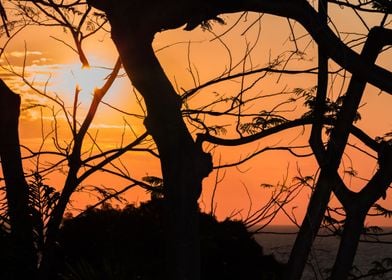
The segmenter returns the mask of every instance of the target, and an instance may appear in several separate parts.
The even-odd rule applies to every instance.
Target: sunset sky
[[[78,55],[62,42],[73,44],[70,34],[61,28],[30,26],[21,31],[9,42],[0,58],[0,76],[23,99],[20,127],[21,143],[35,151],[41,147],[43,138],[47,137],[41,149],[53,151],[53,113],[57,118],[59,144],[65,146],[71,139],[71,134],[64,115],[56,104],[27,85],[21,78],[23,72],[27,81],[49,97],[63,100],[65,108],[71,113],[76,87],[81,88],[77,119],[82,121],[90,104],[94,88],[100,87],[116,61],[118,54],[107,32],[101,31],[83,42],[83,47],[91,65],[91,69],[82,69]],[[168,77],[179,92],[193,88],[196,82],[202,84],[219,76],[241,60],[250,47],[255,46],[245,64],[240,64],[233,72],[266,66],[278,57],[287,58],[295,46],[287,19],[265,15],[256,21],[261,15],[251,14],[244,16],[237,14],[223,16],[227,24],[223,26],[214,23],[212,32],[198,28],[190,33],[181,29],[167,31],[157,34],[154,43],[156,53]],[[211,198],[216,179],[220,181],[215,192],[216,214],[221,219],[238,212],[237,218],[243,218],[264,205],[273,189],[262,188],[261,184],[293,184],[292,177],[298,175],[298,169],[304,175],[316,175],[317,167],[313,157],[296,158],[285,151],[268,151],[239,166],[219,170],[218,177],[215,170],[204,182],[204,189],[200,202],[201,209],[211,211]],[[102,103],[89,131],[95,141],[87,139],[85,145],[85,156],[126,145],[145,131],[141,117],[143,111],[136,100],[134,90],[127,76],[120,70],[120,75],[103,100],[111,106]],[[316,74],[303,74],[292,76],[268,75],[249,91],[249,97],[265,96],[245,109],[253,113],[271,109],[293,95],[289,92],[296,88],[310,88],[316,85]],[[265,147],[294,146],[306,145],[309,135],[309,128],[299,128],[282,133],[242,147],[213,147],[205,144],[205,149],[213,153],[215,165],[233,163]],[[360,112],[363,119],[357,124],[373,137],[380,136],[392,129],[392,117],[390,113],[391,95],[381,93],[374,87],[368,85]],[[137,180],[147,175],[160,176],[159,162],[151,154],[141,151],[126,153],[116,165]],[[222,83],[204,89],[189,101],[189,108],[198,108],[204,104],[234,95],[244,86],[250,86],[258,77],[246,77],[242,84],[240,79]],[[317,66],[316,46],[299,25],[291,22],[299,49],[306,52],[301,61],[297,55],[284,67],[294,70],[311,68]],[[331,6],[330,16],[341,37],[347,41],[357,38],[344,32],[366,33],[366,28],[349,10]],[[352,165],[359,177],[368,178],[377,168],[376,162],[349,147],[342,166],[348,168]],[[85,181],[85,186],[94,185],[119,189],[130,184],[127,180],[106,173],[98,173]],[[310,194],[309,189],[304,188],[298,198],[287,207],[289,214],[293,210],[300,223]],[[228,132],[221,137],[229,138],[237,136],[235,118],[206,117],[206,123],[224,125]],[[307,110],[298,102],[280,106],[281,112],[287,118],[299,117]],[[349,82],[342,83],[341,79],[331,76],[330,98],[336,99]],[[64,182],[64,169],[47,175],[47,183],[60,190]],[[138,202],[149,198],[144,190],[136,189],[128,191],[126,196],[129,202]],[[74,196],[74,206],[82,208],[97,201],[93,196]],[[392,71],[392,50],[386,50],[376,62]],[[345,181],[357,191],[365,182],[345,175]],[[222,34],[240,17],[239,25],[217,40],[214,34]],[[55,157],[43,155],[40,159],[41,169],[48,162],[55,162]],[[365,17],[369,26],[380,23],[380,16]],[[36,162],[27,159],[24,164],[27,173],[33,169]],[[283,213],[273,223],[278,224],[290,223]],[[210,108],[216,110],[228,107],[227,103],[221,102]],[[275,97],[266,96],[287,91],[287,94]],[[310,149],[298,149],[299,153],[308,154]],[[331,70],[338,70],[337,65],[330,61]],[[360,145],[358,140],[351,138],[351,144]],[[7,39],[3,35],[1,42],[3,46]],[[28,150],[22,149],[26,156]]]

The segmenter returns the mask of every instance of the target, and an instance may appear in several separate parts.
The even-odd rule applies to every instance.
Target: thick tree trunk
[[[347,279],[353,263],[356,253],[358,245],[362,232],[363,226],[367,211],[361,211],[360,214],[358,211],[350,213],[347,214],[343,232],[337,255],[331,276],[331,280]]]
[[[112,35],[121,55],[123,64],[133,84],[144,97],[148,112],[148,118],[144,121],[148,131],[152,136],[158,148],[160,156],[165,189],[166,209],[167,240],[168,244],[167,251],[168,279],[200,279],[199,271],[200,259],[198,236],[198,226],[197,215],[198,209],[197,200],[200,194],[202,180],[211,171],[211,158],[201,150],[201,147],[197,147],[186,127],[181,115],[181,101],[168,81],[155,56],[151,44],[153,39],[145,40],[146,35],[129,32],[125,35],[122,28],[118,29],[112,24]]]
[[[288,279],[300,279],[312,245],[315,236],[321,224],[332,190],[338,195],[338,199],[343,203],[342,198],[337,192],[342,192],[342,188],[348,194],[348,189],[343,185],[333,181],[341,160],[350,133],[350,129],[355,118],[366,85],[366,81],[354,75],[351,79],[342,107],[337,117],[335,126],[332,130],[328,145],[327,150],[321,154],[316,155],[321,169],[320,175],[314,192],[310,200],[307,212],[291,253],[288,268]],[[368,38],[362,51],[361,55],[367,63],[374,63],[381,49],[389,41],[382,39],[391,32],[381,28],[373,28],[369,33]],[[315,139],[310,139],[311,144],[318,141],[311,141]],[[315,154],[318,151],[314,149]]]
[[[379,145],[379,168],[372,178],[360,192],[352,195],[352,198],[343,204],[347,215],[346,221],[345,221],[343,234],[332,272],[331,279],[334,280],[347,279],[353,263],[366,216],[370,209],[378,199],[384,196],[390,185],[392,180],[392,144],[385,142],[381,142]]]
[[[313,194],[312,195],[307,210],[306,215],[302,223],[290,255],[288,266],[287,274],[286,278],[292,280],[300,280],[307,261],[313,242],[317,234],[324,216],[325,211],[330,199],[331,191],[331,183],[329,179],[331,178],[325,170],[322,170]]]
[[[146,34],[139,34],[135,32],[126,32],[112,23],[112,36],[121,56],[123,64],[133,84],[143,96],[149,113],[145,121],[148,132],[152,135],[159,151],[165,188],[167,237],[167,253],[168,279],[176,279],[180,280],[191,279],[200,279],[200,255],[198,237],[198,226],[197,215],[198,209],[197,200],[200,194],[202,180],[211,170],[211,159],[209,155],[204,153],[195,143],[189,133],[181,115],[181,100],[175,92],[156,58],[151,45],[152,37],[146,39]]]
[[[287,274],[287,279],[300,279],[306,264],[312,245],[317,234],[331,195],[331,178],[324,168],[321,172],[313,194],[309,202],[307,213],[301,225],[299,233],[292,250],[289,260]],[[321,165],[325,159],[325,151],[322,139],[322,133],[328,87],[328,57],[320,47],[318,49],[318,68],[319,68],[317,89],[316,104],[314,115],[314,121],[309,142],[319,164]],[[318,17],[323,24],[327,24],[328,18],[328,2],[325,0],[318,0]]]
[[[181,2],[170,8],[158,2],[148,10],[144,10],[144,5],[140,3],[129,4],[128,1],[115,1],[115,3],[102,1],[89,1],[94,5],[105,11],[112,27],[112,38],[119,52],[124,67],[132,83],[143,97],[147,108],[148,115],[145,121],[145,125],[155,142],[159,152],[164,183],[166,208],[167,272],[166,279],[177,280],[200,280],[200,252],[198,232],[198,206],[197,201],[201,191],[202,180],[212,171],[212,163],[211,156],[203,152],[201,147],[195,143],[184,122],[181,113],[181,101],[164,72],[152,49],[153,35],[168,26],[173,28],[179,26],[179,20],[169,15],[171,8],[178,14],[181,7]]]
[[[80,166],[71,166],[68,174],[67,179],[64,185],[63,191],[61,195],[62,197],[56,206],[51,214],[50,220],[47,225],[46,231],[45,242],[42,254],[42,259],[38,270],[39,280],[50,280],[55,278],[58,270],[58,236],[63,216],[64,213],[69,200],[73,192],[78,185],[77,178],[77,172]]]
[[[8,211],[11,228],[11,235],[15,252],[15,261],[18,262],[12,272],[14,279],[35,279],[36,269],[37,264],[33,239],[33,230],[31,217],[29,207],[29,202],[28,186],[25,180],[22,164],[19,142],[18,123],[20,108],[20,96],[12,92],[2,80],[0,80],[0,155],[2,168],[5,181],[8,206]]]

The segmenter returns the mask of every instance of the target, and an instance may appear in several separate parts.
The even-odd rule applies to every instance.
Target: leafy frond
[[[145,176],[141,179],[145,182],[149,184],[153,187],[158,187],[163,186],[163,179],[155,176]]]
[[[29,183],[29,199],[30,207],[32,214],[34,231],[37,247],[40,248],[43,246],[45,238],[46,226],[57,203],[60,195],[54,188],[49,186],[44,183],[44,178],[38,173],[34,173],[32,178]]]
[[[351,167],[347,168],[344,172],[346,174],[350,176],[354,177],[358,175],[358,170],[357,172],[354,168],[353,170],[353,167]]]
[[[222,18],[218,17],[215,17],[208,20],[202,21],[201,26],[202,29],[205,30],[212,30],[212,23],[216,23],[215,22],[221,25],[225,25],[226,23]]]
[[[257,117],[254,117],[251,123],[244,123],[240,125],[240,130],[244,133],[250,134],[254,134],[264,130],[267,129],[280,125],[287,122],[288,120],[282,116],[274,114],[270,112],[264,110],[262,111],[261,111]]]
[[[242,133],[251,134],[251,135],[254,134],[258,133],[260,131],[258,126],[253,123],[244,123],[240,125],[240,129]]]
[[[262,183],[261,182],[260,187],[270,189],[268,188],[273,188],[274,186],[274,185],[266,183]]]
[[[383,142],[385,142],[392,143],[392,131],[390,131],[386,133],[382,136],[377,136],[375,139],[378,143]]]
[[[383,232],[383,229],[381,227],[377,226],[367,226],[366,228],[365,226],[363,230],[365,234],[368,233],[379,233]]]
[[[3,233],[9,233],[10,231],[10,224],[8,212],[8,206],[6,196],[5,186],[1,187],[0,188],[0,232]]]
[[[226,129],[225,125],[216,125],[208,127],[208,132],[211,133],[211,132],[216,135],[225,135],[227,133],[227,129]]]
[[[379,11],[381,11],[388,14],[392,13],[392,0],[373,0],[373,8]]]
[[[380,260],[374,261],[372,263],[373,266],[370,270],[369,268],[368,274],[376,276],[377,274],[377,278],[380,279],[386,279],[382,277],[386,275],[386,273],[390,272],[390,271],[392,267],[392,259],[388,257],[389,258],[384,258],[379,261]]]
[[[304,106],[310,109],[309,111],[304,113],[301,118],[309,118],[314,115],[316,110],[320,106],[317,106],[316,98],[317,86],[315,86],[307,89],[299,88],[293,89],[293,93],[298,96],[304,99]],[[330,120],[335,121],[336,117],[342,106],[346,95],[339,96],[335,101],[327,97],[323,105],[324,117],[326,120]],[[354,119],[354,122],[361,120],[361,115],[357,112]],[[327,135],[331,131],[327,128]]]
[[[376,203],[375,203],[372,208],[376,211],[377,214],[383,216],[387,218],[391,218],[392,216],[392,210],[387,209]]]
[[[147,192],[151,194],[151,200],[163,198],[164,194],[163,189],[163,183],[164,185],[163,179],[155,176],[146,176],[141,179],[152,187],[149,189],[147,189]]]
[[[299,184],[304,186],[308,186],[312,185],[312,184],[314,181],[314,177],[312,176],[297,176],[293,177],[293,182],[295,182]]]

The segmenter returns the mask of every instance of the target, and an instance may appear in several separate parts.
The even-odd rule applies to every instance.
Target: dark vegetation
[[[123,209],[116,209],[107,204],[100,209],[92,209],[75,218],[66,219],[62,228],[59,252],[63,257],[61,279],[162,279],[165,269],[163,260],[165,256],[164,223],[162,218],[163,206],[163,200],[158,199],[143,203],[138,207],[130,205]],[[229,220],[218,222],[213,216],[199,212],[201,249],[201,278],[206,280],[213,279],[281,279],[283,265],[279,263],[270,255],[264,255],[262,247],[256,242],[241,222]]]
[[[5,214],[0,223],[5,229],[1,233],[0,278],[53,280],[57,268],[61,265],[64,279],[127,279],[142,276],[146,279],[199,280],[208,277],[220,279],[272,279],[266,268],[271,268],[271,257],[262,257],[262,252],[240,224],[228,221],[221,223],[199,213],[198,206],[203,180],[215,169],[238,165],[269,149],[265,148],[252,152],[248,158],[235,163],[213,166],[213,153],[205,146],[239,146],[262,141],[264,137],[294,128],[309,127],[307,148],[312,151],[305,156],[293,146],[273,147],[301,157],[310,156],[317,162],[318,170],[314,177],[305,176],[303,181],[312,191],[304,220],[298,222],[293,213],[291,220],[300,228],[288,262],[286,279],[300,280],[319,229],[326,225],[341,239],[330,279],[348,279],[367,215],[390,216],[391,211],[377,203],[386,196],[392,181],[392,134],[390,130],[373,135],[357,126],[358,112],[365,100],[363,96],[375,93],[364,90],[368,83],[378,88],[382,94],[392,95],[392,72],[377,64],[377,57],[392,46],[391,0],[347,1],[332,0],[306,1],[301,0],[185,1],[136,1],[74,0],[70,1],[32,0],[27,1],[0,1],[0,15],[4,25],[2,29],[9,37],[0,53],[20,30],[31,25],[61,27],[72,35],[74,47],[67,43],[78,55],[83,68],[89,66],[81,42],[102,28],[109,32],[119,56],[103,86],[95,90],[87,115],[82,121],[77,117],[79,89],[75,89],[74,105],[68,106],[56,96],[40,93],[60,108],[68,122],[72,138],[66,143],[58,136],[56,120],[48,134],[43,133],[43,139],[54,139],[55,150],[28,151],[29,156],[22,158],[19,141],[18,126],[21,98],[4,84],[0,82],[0,155],[4,188],[0,192],[7,202],[1,209]],[[264,68],[256,68],[249,49],[243,59],[233,64],[231,54],[228,69],[214,81],[233,80],[241,76],[241,90],[227,99],[224,94],[199,108],[189,108],[189,99],[210,83],[195,83],[195,88],[180,93],[167,76],[152,46],[155,35],[165,30],[183,27],[189,31],[200,25],[205,29],[213,29],[208,20],[222,22],[220,15],[242,13],[239,20],[251,13],[259,14],[259,24],[264,13],[286,18],[290,28],[292,45],[287,51],[290,55],[270,63]],[[69,221],[61,228],[64,214],[74,193],[79,190],[89,176],[98,171],[104,171],[130,180],[129,188],[136,186],[146,187],[145,183],[129,176],[130,172],[113,166],[113,161],[129,150],[140,151],[140,143],[143,150],[155,156],[160,161],[165,193],[165,207],[147,215],[151,206],[145,205],[138,209],[130,207],[122,211],[112,209],[92,210],[83,216]],[[123,68],[139,95],[145,132],[129,139],[121,149],[91,154],[97,143],[89,130],[104,96]],[[256,86],[267,73],[317,75],[317,86],[309,91],[292,87],[291,92],[300,94],[307,102],[292,107],[308,106],[310,110],[298,119],[285,116],[282,104],[299,101],[298,97],[281,100],[270,112],[265,107],[250,114],[247,109],[266,96],[254,96],[247,90]],[[29,189],[27,171],[22,168],[22,161],[35,159],[37,166],[35,173],[63,172],[67,175],[58,197],[47,207],[32,202],[31,197],[40,198]],[[351,8],[366,28],[363,34],[340,32],[329,19],[328,6]],[[318,61],[314,69],[286,69],[292,59],[306,60],[303,49],[297,44],[302,37],[294,31],[291,21],[296,21],[307,33],[317,47]],[[353,189],[346,175],[356,177],[354,168],[345,166],[345,155],[351,150],[368,156],[376,167],[366,179],[361,178],[360,191]],[[207,121],[212,116],[231,117],[230,125],[237,138],[233,139],[219,133],[219,122]],[[332,89],[335,77],[340,77],[347,85],[337,96]],[[27,84],[24,62],[21,73],[16,73],[11,64],[7,74],[16,75]],[[379,16],[379,23],[367,24],[360,13]],[[48,167],[39,158],[46,154],[60,159]],[[8,21],[3,6],[6,2],[17,19]],[[271,203],[289,215],[284,202],[272,198]],[[74,222],[75,241],[65,232]],[[94,141],[91,152],[83,145],[89,137]],[[333,195],[340,204],[336,209],[329,201]],[[244,83],[249,74],[258,75],[255,80]],[[221,111],[217,109],[223,101],[229,106]],[[335,71],[328,61],[336,63],[341,68]],[[354,137],[361,143],[359,147],[350,140]],[[243,65],[242,71],[237,71],[237,65]],[[231,28],[217,38],[222,39]],[[229,40],[238,40],[233,33]],[[360,54],[355,51],[360,45],[362,49]],[[165,266],[156,260],[166,260]],[[131,217],[136,220],[125,224]],[[14,276],[6,276],[10,270]]]

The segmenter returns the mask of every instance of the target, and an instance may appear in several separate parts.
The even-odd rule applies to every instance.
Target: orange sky
[[[264,66],[285,51],[294,49],[294,43],[287,38],[291,35],[287,20],[265,15],[260,23],[246,29],[259,15],[249,14],[236,28],[221,38],[227,46],[214,39],[213,33],[199,29],[191,32],[176,30],[157,33],[154,47],[168,77],[178,89],[189,89],[195,86],[190,70],[202,83],[219,76],[229,67],[230,61],[234,65],[243,58],[246,49],[254,43],[260,29],[260,38],[245,65],[246,68]],[[108,34],[101,32],[92,37],[83,45],[92,67],[89,73],[81,70],[77,55],[64,45],[50,36],[69,41],[70,35],[63,33],[61,29],[30,27],[17,35],[7,47],[0,61],[2,66],[9,69],[8,61],[16,72],[21,73],[25,55],[27,79],[42,89],[46,84],[48,94],[52,96],[58,95],[63,99],[67,107],[71,108],[76,84],[82,87],[78,117],[82,119],[91,100],[91,89],[100,85],[108,70],[98,69],[94,66],[113,67],[117,54]],[[223,177],[215,192],[216,212],[219,218],[224,218],[238,211],[237,218],[243,218],[263,205],[272,191],[260,187],[261,183],[275,184],[292,184],[292,177],[297,175],[297,168],[301,169],[303,175],[313,175],[317,170],[314,158],[298,159],[283,151],[269,151],[240,166],[219,171],[219,178]],[[38,109],[23,110],[20,125],[21,143],[36,149],[41,144],[43,123],[45,133],[49,133],[52,120],[49,109],[53,106],[47,99],[34,93],[18,78],[3,69],[0,75],[14,90],[22,95],[25,105],[30,101],[49,105],[42,112]],[[102,104],[90,131],[92,135],[98,134],[98,143],[103,150],[120,147],[122,139],[126,143],[144,131],[142,120],[122,114]],[[391,96],[386,94],[379,95],[377,90],[369,86],[360,112],[363,118],[358,125],[369,133],[372,137],[379,136],[391,129],[392,119],[390,112]],[[215,164],[236,161],[257,150],[267,146],[306,145],[309,129],[292,130],[243,147],[217,148],[213,150]],[[254,90],[249,92],[249,96],[266,95],[300,87],[306,88],[316,85],[316,75],[299,75],[294,77],[274,76],[263,79]],[[103,100],[124,111],[140,114],[128,77],[119,77]],[[159,162],[145,153],[140,152],[126,154],[122,159],[132,176],[140,180],[145,175],[160,175]],[[188,103],[195,108],[215,98],[231,96],[240,90],[241,84],[237,82],[227,82],[206,89]],[[303,61],[294,60],[288,63],[287,69],[302,69],[315,66],[317,60],[314,50],[315,46],[307,36],[297,42],[300,49],[306,49],[307,53]],[[363,32],[364,28],[358,20],[347,20],[348,9],[332,8],[331,13],[334,24],[343,32],[350,31]],[[369,177],[376,167],[375,162],[352,151],[353,165],[361,177]],[[117,188],[129,184],[121,179],[100,173],[87,180],[86,184],[103,185]],[[200,205],[206,212],[211,210],[211,196],[216,176],[215,171],[205,181]],[[310,193],[305,188],[295,201],[286,209],[289,213],[294,205],[297,219],[301,221]],[[288,97],[264,98],[248,108],[249,112],[257,112],[270,109]],[[233,119],[207,118],[208,123],[229,125],[226,137],[235,137],[235,125]],[[298,104],[291,104],[283,107],[286,117],[299,117],[305,110]],[[70,137],[63,115],[58,114],[59,136],[63,141],[69,141]],[[225,15],[226,26],[214,25],[213,32],[221,35],[239,15]],[[60,189],[65,177],[60,172],[48,176],[48,183]],[[132,190],[126,195],[130,202],[144,200],[149,196],[143,191]],[[386,51],[378,63],[391,70],[392,51]],[[330,92],[335,99],[340,89],[345,87],[337,80]],[[304,31],[299,25],[292,22],[297,37],[304,35]],[[289,220],[282,213],[273,223],[286,224]],[[359,180],[352,180],[351,185],[355,190],[364,183]],[[380,19],[368,18],[369,25],[378,23]],[[252,84],[254,77],[245,78],[245,85]],[[25,169],[32,168],[33,162],[25,162]],[[54,149],[48,139],[45,149]],[[351,162],[346,156],[343,161],[347,167]],[[93,203],[94,197],[87,197],[89,203]],[[91,146],[91,141],[87,141],[86,150]],[[330,66],[336,69],[336,65],[330,61]],[[230,56],[225,46],[231,50]],[[353,138],[353,143],[359,142]],[[42,164],[47,159],[41,159]]]

